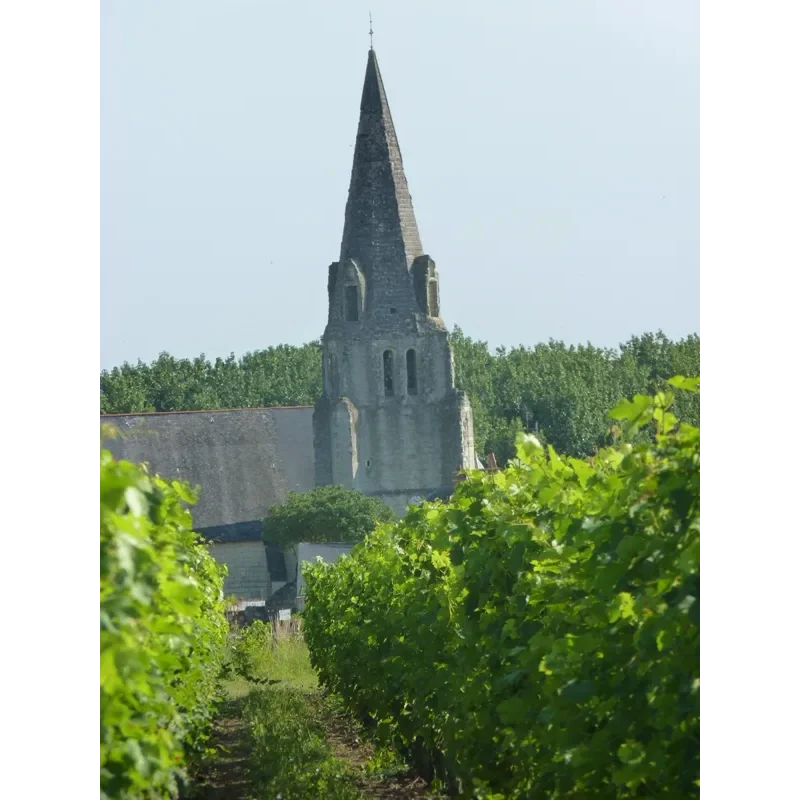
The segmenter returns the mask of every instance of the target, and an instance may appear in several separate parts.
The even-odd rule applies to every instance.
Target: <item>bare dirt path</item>
[[[366,799],[387,800],[405,798],[409,800],[420,798],[434,800],[443,796],[431,792],[424,780],[407,769],[393,770],[388,773],[377,773],[369,771],[369,765],[375,754],[375,749],[371,742],[363,737],[363,732],[355,722],[319,695],[314,700],[318,708],[317,717],[324,729],[328,743],[334,756],[348,764],[355,776],[356,786]]]

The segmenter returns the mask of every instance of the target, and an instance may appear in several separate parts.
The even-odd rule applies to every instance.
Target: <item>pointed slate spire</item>
[[[367,275],[368,293],[376,292],[383,297],[372,297],[375,302],[394,302],[400,300],[399,294],[408,292],[408,270],[415,258],[423,254],[422,247],[402,162],[402,158],[375,52],[371,48],[368,56],[345,220],[340,261],[353,258]]]

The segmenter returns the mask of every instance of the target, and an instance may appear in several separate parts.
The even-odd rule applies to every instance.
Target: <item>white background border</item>
[[[799,746],[798,587],[800,524],[793,501],[798,497],[798,390],[793,391],[800,363],[797,347],[800,198],[799,54],[800,8],[792,2],[726,2],[703,0],[701,9],[701,243],[703,502],[703,590],[701,649],[701,786],[706,798],[764,800],[800,796],[796,766]]]
[[[797,349],[800,206],[800,55],[800,12],[797,3],[702,0],[701,257],[703,332],[704,545],[702,787],[707,798],[786,798],[797,795],[798,697],[798,588],[800,523],[793,502],[798,495],[798,396],[792,388],[800,360]],[[0,228],[3,448],[3,577],[4,795],[10,797],[89,797],[97,787],[97,510],[96,499],[99,327],[99,4],[62,2],[4,3],[0,15]]]
[[[2,796],[10,798],[89,798],[98,790],[98,519],[99,221],[99,3],[95,2],[12,2],[0,4],[0,338],[1,343],[0,406],[3,421],[2,472],[2,611],[3,763]]]

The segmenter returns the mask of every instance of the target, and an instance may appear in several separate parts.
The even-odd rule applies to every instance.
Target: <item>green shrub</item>
[[[115,461],[108,451],[100,450],[100,522],[100,781],[102,798],[142,798],[176,796],[188,762],[202,754],[219,689],[218,681],[227,629],[221,592],[224,572],[192,530],[192,516],[180,503],[194,503],[195,497],[185,484],[149,476],[142,467],[123,461]]]
[[[301,542],[358,542],[379,523],[393,519],[395,515],[391,509],[378,498],[365,495],[361,492],[337,485],[323,486],[301,493],[289,492],[285,502],[270,508],[269,515],[264,521],[264,539],[269,543],[286,547]]]
[[[243,677],[253,676],[262,671],[264,663],[269,657],[273,642],[272,628],[259,619],[242,629],[231,644],[232,659],[234,668]]]
[[[412,509],[398,526],[382,526],[339,563],[306,566],[307,600],[304,623],[305,636],[322,683],[342,695],[352,712],[375,721],[378,733],[412,759],[423,775],[461,786],[467,796],[516,798],[619,797],[691,798],[699,796],[699,431],[673,416],[671,391],[622,402],[611,414],[627,440],[584,460],[562,457],[530,436],[520,436],[517,461],[500,474],[471,474],[448,504],[428,504]],[[695,391],[698,382],[678,377],[672,385]],[[652,441],[638,435],[646,426],[655,429]]]

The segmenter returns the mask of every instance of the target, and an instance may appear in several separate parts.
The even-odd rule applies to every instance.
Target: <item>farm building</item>
[[[199,499],[192,512],[196,530],[210,542],[213,556],[229,566],[224,592],[244,600],[268,598],[287,582],[286,560],[279,549],[265,546],[262,540],[262,521],[271,506],[283,502],[289,491],[304,491],[314,487],[314,460],[311,417],[312,407],[280,407],[274,408],[113,415],[101,416],[101,422],[113,425],[121,436],[107,440],[106,445],[116,457],[149,464],[151,472],[180,479],[200,488]]]

